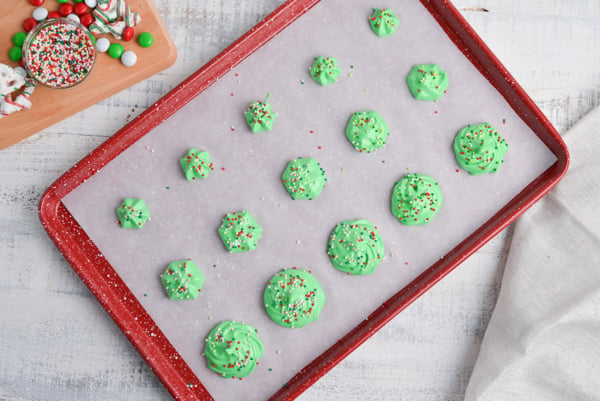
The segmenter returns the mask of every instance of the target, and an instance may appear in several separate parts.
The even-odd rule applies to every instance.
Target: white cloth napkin
[[[571,166],[565,178],[545,197],[522,216],[517,222],[498,301],[483,340],[481,350],[465,395],[465,401],[510,401],[514,400],[543,401],[569,401],[600,400],[600,108],[596,108],[573,127],[564,137],[571,154]]]

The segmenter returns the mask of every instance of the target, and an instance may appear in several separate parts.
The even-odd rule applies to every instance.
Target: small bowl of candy
[[[96,54],[94,43],[94,38],[84,26],[70,19],[64,18],[54,18],[42,22],[29,32],[23,44],[23,57],[24,65],[28,73],[35,81],[47,87],[62,89],[74,87],[84,81],[91,73],[95,64]]]

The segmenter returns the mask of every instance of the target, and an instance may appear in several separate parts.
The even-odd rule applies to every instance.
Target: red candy
[[[54,18],[58,18],[62,17],[61,14],[55,11],[52,11],[48,13],[48,17],[47,18],[49,19]]]
[[[82,3],[76,3],[73,8],[74,13],[78,15],[81,15],[87,12],[88,11],[88,7],[85,3],[81,2]]]
[[[133,27],[126,27],[123,31],[122,35],[122,39],[125,41],[129,41],[133,39],[134,34],[134,30]]]
[[[45,0],[29,0],[32,5],[35,6],[39,6],[43,5],[43,4]]]
[[[58,8],[58,12],[63,16],[65,17],[73,13],[73,5],[72,5],[69,3],[62,3]]]
[[[92,14],[88,13],[83,13],[85,14],[80,15],[80,23],[87,28],[94,22],[94,18]],[[77,4],[81,4],[83,3],[79,3]]]
[[[24,31],[28,32],[32,30],[37,24],[37,22],[34,18],[30,17],[26,19],[25,19],[22,26],[24,30]]]

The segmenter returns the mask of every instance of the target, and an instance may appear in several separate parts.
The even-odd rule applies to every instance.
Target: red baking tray
[[[211,396],[182,358],[172,357],[179,355],[99,250],[63,204],[62,199],[129,147],[180,109],[208,87],[319,2],[321,0],[289,0],[264,20],[117,133],[59,178],[42,197],[39,209],[41,220],[50,237],[84,282],[163,382],[176,400],[212,400]],[[270,400],[291,400],[298,396],[405,308],[519,216],[553,187],[567,171],[569,156],[565,145],[551,124],[448,0],[421,0],[422,4],[436,20],[456,46],[505,99],[515,112],[552,152],[557,160],[484,224],[405,287],[401,289],[343,337],[289,380],[287,384],[272,396]]]

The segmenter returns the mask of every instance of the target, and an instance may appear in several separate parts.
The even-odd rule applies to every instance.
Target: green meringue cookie
[[[271,106],[268,102],[270,95],[270,93],[264,101],[265,102],[257,101],[251,104],[244,114],[246,120],[252,132],[255,133],[272,130],[274,121],[278,116],[271,110]]]
[[[242,378],[248,376],[255,368],[264,353],[264,347],[257,334],[257,330],[253,326],[234,321],[228,320],[220,323],[214,327],[205,340],[205,344],[204,355],[207,361],[207,366],[221,377],[226,378]]]
[[[438,213],[443,201],[442,194],[438,184],[432,177],[422,174],[408,174],[395,184],[392,195],[391,204],[392,213],[405,225],[419,225],[428,224]]]
[[[276,323],[284,327],[291,328],[298,328],[303,327],[312,322],[317,320],[325,303],[326,297],[322,288],[318,280],[307,270],[299,269],[295,268],[285,269],[276,274],[268,281],[264,293],[264,298],[265,309],[270,318]]]
[[[148,209],[145,203],[142,199],[130,198],[125,198],[117,209],[116,212],[121,225],[124,228],[135,228],[140,229],[149,220],[150,216]]]
[[[491,124],[485,122],[477,125],[468,125],[459,131],[455,138],[453,148],[457,162],[461,167],[472,175],[476,175],[496,172],[503,162],[503,159],[508,149],[508,145],[505,139],[500,136],[496,130]]]
[[[374,8],[372,14],[369,19],[370,25],[374,33],[381,37],[389,36],[395,33],[397,29],[399,24],[399,20],[390,9],[382,8]]]
[[[415,99],[427,101],[438,101],[446,91],[449,83],[447,73],[440,68],[438,64],[422,64],[420,65],[415,65],[406,78],[408,87]]]
[[[228,251],[232,253],[251,251],[255,249],[261,239],[263,230],[262,228],[249,212],[245,211],[240,211],[227,214],[222,221],[222,223],[218,230],[218,233]]]
[[[210,157],[209,153],[195,148],[191,148],[184,157],[180,159],[180,164],[187,180],[190,181],[207,178],[212,170],[214,170],[213,163],[210,162]]]
[[[323,86],[336,82],[341,72],[339,67],[335,58],[331,57],[320,56],[320,57],[315,58],[315,61],[310,69],[310,74],[313,79],[318,83]]]
[[[324,169],[320,165],[314,158],[298,158],[289,162],[282,175],[283,184],[290,195],[294,200],[299,199],[307,199],[311,200],[317,197],[321,192],[324,187],[327,180]]]
[[[198,297],[200,293],[205,280],[201,272],[197,266],[193,261],[188,259],[188,260],[175,261],[170,263],[161,277],[162,284],[168,296],[172,300],[177,300],[194,299]]]
[[[350,220],[339,223],[334,230],[328,243],[327,252],[334,267],[348,274],[355,275],[365,275],[373,273],[377,266],[383,259],[385,253],[383,240],[376,228],[371,222],[363,219],[357,220]]]
[[[357,151],[369,153],[386,145],[386,140],[389,135],[389,129],[386,122],[380,114],[374,111],[363,111],[354,113],[349,120],[346,130],[346,135],[348,139]]]

